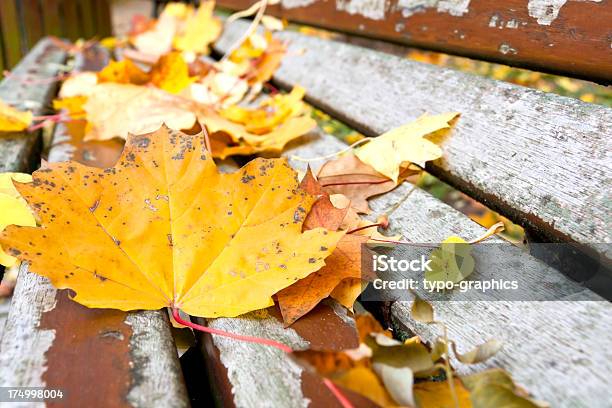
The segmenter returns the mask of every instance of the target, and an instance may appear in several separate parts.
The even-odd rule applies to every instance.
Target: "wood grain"
[[[375,136],[412,120],[427,112],[432,114],[458,110],[462,114],[449,136],[440,141],[444,156],[426,167],[432,173],[527,228],[534,236],[561,242],[574,242],[587,249],[599,251],[596,243],[610,243],[609,231],[612,202],[610,197],[612,109],[477,76],[417,62],[354,46],[301,35],[294,32],[284,32],[277,35],[290,43],[289,51],[273,79],[284,88],[299,84],[306,88],[309,101],[368,135]],[[246,22],[237,21],[229,26],[216,46],[221,52],[245,30]]]
[[[25,263],[21,268],[5,330],[0,341],[0,386],[44,386],[63,389],[68,397],[60,403],[72,406],[123,406],[146,407],[155,406],[188,407],[188,400],[167,315],[165,310],[127,313],[108,309],[89,309],[70,300],[67,290],[58,291],[44,278],[29,272]],[[122,144],[107,145],[104,150],[97,150],[70,134],[75,128],[61,125],[55,128],[61,140],[54,144],[49,153],[50,162],[75,159],[92,166],[112,165],[121,152]],[[75,69],[98,70],[107,63],[108,57],[102,48],[93,48],[75,58]],[[82,152],[83,156],[71,157],[74,151]],[[65,149],[73,142],[73,149]]]
[[[465,352],[484,341],[495,338],[503,342],[503,348],[492,360],[470,367],[453,360],[459,373],[464,374],[492,367],[500,367],[509,371],[515,379],[537,397],[555,406],[601,406],[603,401],[609,401],[612,378],[612,367],[602,361],[611,361],[612,353],[602,343],[612,329],[612,305],[592,293],[584,292],[579,298],[593,300],[540,302],[476,301],[458,301],[436,302],[434,306],[437,320],[445,322],[449,329],[449,337],[457,342],[460,351]],[[468,240],[481,235],[486,230],[462,214],[418,188],[390,217],[390,233],[399,233],[412,242],[439,242],[451,235],[458,235]],[[289,156],[315,157],[339,151],[347,146],[331,136],[322,135],[295,142],[285,154]],[[429,343],[440,335],[439,328],[417,323],[410,318],[410,302],[395,302],[391,309],[397,328],[418,335]],[[532,258],[522,271],[534,286],[554,275],[559,281],[569,280],[553,269],[544,265],[538,259]],[[374,219],[401,199],[411,187],[407,182],[395,190],[370,201]],[[306,163],[292,160],[292,166],[304,169]],[[316,167],[318,162],[312,162],[311,166]],[[504,243],[499,238],[493,242]]]
[[[280,5],[269,7],[269,13],[289,20],[359,35],[387,40],[418,47],[549,72],[599,81],[605,83],[612,82],[612,53],[610,49],[612,6],[611,0],[595,1],[577,1],[507,0],[499,3],[484,0],[450,1],[395,0],[387,1],[339,0],[283,0]],[[235,10],[248,8],[255,0],[221,0],[217,4]]]

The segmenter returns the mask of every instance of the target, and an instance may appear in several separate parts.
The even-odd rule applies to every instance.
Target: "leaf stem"
[[[194,330],[230,338],[240,341],[242,341],[270,346],[289,354],[293,352],[292,348],[282,343],[269,339],[252,336],[242,335],[204,326],[182,319],[178,308],[172,308],[172,315],[175,321]],[[324,377],[323,378],[323,382],[336,398],[343,408],[354,408],[352,404],[336,385],[330,380]]]
[[[242,335],[204,326],[185,320],[180,317],[179,310],[175,308],[172,309],[172,314],[174,318],[178,323],[199,331],[231,338],[236,340],[259,344],[271,346],[286,353],[292,353],[293,351],[290,347],[282,343],[270,339],[260,338],[259,337]]]
[[[384,229],[384,225],[381,223],[376,223],[374,224],[366,225],[361,227],[355,228],[351,230],[347,231],[347,233],[345,234],[350,234],[366,229],[374,227],[383,227]]]

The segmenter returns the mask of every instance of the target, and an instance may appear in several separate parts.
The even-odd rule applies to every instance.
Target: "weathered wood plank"
[[[503,349],[491,360],[475,366],[466,366],[454,361],[459,373],[467,373],[490,367],[500,367],[508,370],[519,383],[523,385],[537,397],[548,402],[553,406],[600,406],[609,400],[612,381],[612,367],[602,361],[611,361],[612,353],[601,343],[612,330],[612,305],[593,294],[582,293],[579,299],[592,298],[593,301],[522,302],[494,301],[435,302],[434,306],[437,319],[446,323],[449,329],[449,338],[454,339],[462,353],[491,338],[495,338],[503,342]],[[462,214],[418,188],[390,217],[390,232],[400,233],[407,239],[414,242],[439,242],[452,234],[471,239],[481,235],[485,230]],[[313,137],[302,143],[296,143],[284,154],[305,157],[316,157],[341,150],[345,145],[331,136]],[[398,328],[416,333],[429,343],[441,334],[437,328],[417,323],[410,318],[410,303],[396,301],[391,309]],[[398,202],[412,186],[405,183],[395,190],[370,201],[374,218]],[[542,274],[528,276],[534,286],[540,283],[538,279],[549,279],[549,275],[556,275],[559,280],[568,279],[556,271],[531,257],[534,272]],[[291,161],[293,167],[304,168],[305,162]],[[319,162],[312,162],[311,167],[318,168]]]
[[[219,335],[201,335],[201,346],[207,358],[208,375],[213,381],[214,393],[217,405],[228,407],[335,407],[340,405],[333,395],[324,385],[320,376],[302,366],[283,352],[269,346],[237,341]],[[276,340],[285,344],[296,350],[306,349],[336,351],[359,346],[353,318],[343,307],[331,302],[322,304],[288,328],[284,328],[279,310],[274,307],[251,313],[235,318],[208,319],[208,325],[214,328],[236,333]],[[343,392],[356,407],[370,407],[375,406],[370,401],[344,388]],[[202,324],[205,319],[196,319]]]
[[[427,165],[429,171],[527,228],[535,236],[563,242],[574,242],[597,251],[595,243],[610,243],[609,231],[612,202],[609,191],[612,163],[610,159],[612,126],[612,109],[477,76],[417,62],[350,45],[304,36],[294,32],[284,32],[277,35],[291,44],[281,67],[274,76],[274,80],[284,87],[300,84],[306,88],[308,100],[368,135],[373,136],[417,118],[425,112],[434,113],[457,111],[462,114],[449,136],[440,141],[444,153],[443,158]],[[245,30],[246,23],[238,21],[230,25],[216,47],[222,52]]]
[[[126,406],[145,407],[154,406],[187,407],[188,400],[166,311],[126,312],[107,309],[89,309],[72,301],[67,290],[58,291],[44,278],[29,272],[26,265],[22,265],[5,331],[0,340],[0,386],[43,386],[65,390],[67,398],[61,402],[69,406]],[[76,160],[92,166],[112,165],[121,154],[122,144],[106,145],[101,151],[93,144],[82,143],[78,129],[85,123],[74,122],[66,126],[62,124],[56,128],[55,136],[59,139],[50,150],[50,161]],[[107,63],[108,53],[99,48],[91,48],[76,58],[75,65],[77,69],[99,69]],[[72,143],[73,149],[64,148]],[[83,153],[73,157],[73,152]]]
[[[346,32],[459,55],[500,62],[505,64],[589,79],[608,83],[612,81],[612,54],[609,47],[611,31],[609,22],[612,18],[612,2],[607,0],[584,2],[562,2],[535,0],[507,0],[503,2],[493,2],[484,0],[452,1],[394,0],[386,1],[336,0],[283,0],[279,5],[269,7],[269,13],[289,20]],[[245,9],[256,0],[221,0],[218,5],[236,10]]]
[[[31,51],[12,71],[13,77],[9,76],[0,83],[0,99],[20,109],[32,110],[35,115],[45,114],[49,109],[49,105],[58,84],[51,79],[58,73],[58,65],[63,63],[66,57],[66,53],[55,45],[48,39],[42,39]],[[40,131],[33,132],[22,132],[0,133],[0,172],[11,171],[29,171],[33,165],[37,165],[40,160],[36,156],[40,149]],[[23,80],[39,81],[34,86],[25,84]]]

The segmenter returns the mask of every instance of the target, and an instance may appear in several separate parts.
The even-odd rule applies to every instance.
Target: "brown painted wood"
[[[74,41],[82,37],[83,28],[83,22],[80,13],[77,0],[62,0],[62,5],[61,3],[63,20],[62,22],[64,37]]]
[[[61,2],[63,0],[42,0],[42,15],[44,23],[44,31],[46,35],[51,35],[59,37],[63,35],[62,23],[60,14]]]
[[[270,13],[289,20],[341,31],[398,42],[403,44],[543,71],[556,73],[608,83],[612,81],[612,49],[610,45],[612,38],[612,1],[568,1],[560,7],[554,7],[552,3],[563,3],[543,0],[508,0],[501,2],[482,0],[462,1],[468,4],[465,8],[447,5],[452,2],[437,0],[424,1],[414,0],[283,0],[281,5],[270,7]],[[220,0],[216,4],[232,9],[245,9],[255,0]],[[419,4],[427,4],[432,6],[415,7]],[[443,11],[445,3],[450,10]]]
[[[82,28],[81,37],[88,39],[98,35],[97,28],[97,20],[95,14],[95,0],[80,0],[78,3],[80,12],[80,16],[82,20]]]
[[[109,0],[94,0],[94,13],[96,20],[97,31],[96,35],[100,38],[103,38],[112,35],[112,29],[111,12]]]
[[[37,0],[20,0],[18,4],[20,8],[21,19],[20,23],[25,32],[25,45],[28,50],[44,35],[42,11],[40,2]]]
[[[22,55],[23,48],[22,48],[17,5],[16,0],[3,0],[0,9],[0,34],[2,37],[5,61],[6,68],[10,68],[16,65],[19,61]]]

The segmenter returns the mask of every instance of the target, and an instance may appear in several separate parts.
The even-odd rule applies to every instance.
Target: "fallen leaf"
[[[88,101],[86,96],[73,96],[71,97],[56,99],[53,100],[53,106],[54,110],[59,111],[63,111],[67,112],[72,119],[86,119],[86,113],[84,108],[84,104]]]
[[[354,235],[344,235],[339,241],[335,249],[327,259],[325,266],[277,293],[277,298],[284,322],[288,326],[310,311],[322,300],[329,296],[336,286],[345,278],[361,278],[361,245],[367,241],[366,237]],[[328,247],[320,247],[323,252]]]
[[[431,252],[429,268],[424,275],[425,279],[431,282],[449,282],[456,283],[468,277],[474,271],[475,261],[471,253],[471,245],[461,238],[456,236],[451,236],[443,241],[440,246]]]
[[[348,211],[348,207],[344,208],[337,208],[331,201],[328,194],[324,193],[319,183],[312,174],[310,167],[308,167],[307,172],[300,184],[301,188],[308,193],[318,197],[318,198],[305,220],[303,226],[304,230],[321,227],[334,231],[339,229]]]
[[[177,50],[202,54],[209,54],[209,45],[215,41],[220,35],[222,28],[221,20],[213,15],[213,11],[215,6],[215,0],[202,2],[196,12],[187,19],[181,33],[174,38],[174,46]]]
[[[364,163],[354,155],[348,154],[337,159],[325,162],[319,171],[317,177],[323,188],[327,193],[332,194],[340,193],[351,199],[351,206],[361,213],[367,214],[371,212],[367,200],[370,197],[382,194],[392,190],[407,177],[418,172],[418,171],[411,168],[404,169],[399,177],[398,182],[392,180],[373,169],[371,166]]]
[[[465,364],[477,364],[487,360],[498,352],[502,347],[502,343],[494,339],[492,339],[476,347],[472,350],[464,354],[458,353],[456,346],[454,342],[451,343],[454,353],[457,359],[461,362]]]
[[[357,366],[334,378],[334,382],[346,388],[366,397],[382,407],[389,407],[398,405],[387,391],[375,373],[369,367]]]
[[[423,381],[415,384],[413,388],[415,399],[419,408],[456,408],[455,402],[451,393],[448,381]],[[454,381],[454,388],[459,404],[459,408],[471,408],[472,404],[470,398],[470,393],[463,385],[460,380],[455,378]]]
[[[164,123],[174,130],[191,129],[196,121],[196,117],[191,108],[191,101],[187,101],[153,87],[145,87],[128,84],[106,83],[96,85],[89,95],[84,107],[87,115],[88,127],[85,140],[106,140],[118,137],[125,139],[129,133],[138,134],[152,132],[160,127]]]
[[[413,163],[423,167],[427,161],[434,160],[440,157],[443,151],[435,144],[423,137],[427,135],[450,127],[449,122],[459,115],[458,113],[447,113],[438,115],[425,115],[412,122],[389,131],[373,139],[364,146],[357,149],[356,156],[363,162],[369,165],[377,171],[397,183],[400,173],[400,169],[409,163]]]
[[[305,89],[299,86],[295,86],[289,94],[279,94],[263,101],[258,109],[250,109],[234,105],[221,111],[219,115],[233,122],[243,124],[248,132],[260,135],[268,133],[276,128],[288,118],[303,114],[305,110],[305,106],[302,100],[305,94]]]
[[[412,370],[408,367],[400,367],[374,362],[373,365],[373,369],[381,379],[386,389],[394,400],[400,405],[410,407],[414,406],[413,388],[414,378]]]
[[[29,127],[33,119],[33,114],[29,111],[20,111],[5,103],[0,100],[0,132],[10,132],[23,131]]]
[[[342,234],[320,228],[302,232],[302,224],[315,198],[299,189],[296,174],[283,159],[255,159],[234,174],[220,174],[205,146],[203,134],[189,135],[162,127],[154,133],[128,137],[123,153],[116,166],[109,169],[90,168],[73,162],[52,163],[49,168],[34,172],[34,183],[17,185],[18,191],[38,213],[43,228],[8,226],[0,236],[0,242],[8,253],[29,262],[31,270],[49,278],[57,288],[69,288],[76,292],[74,300],[88,307],[155,310],[165,307],[179,308],[190,315],[207,317],[234,316],[273,305],[272,295],[294,282],[321,268]]]
[[[411,317],[415,320],[422,323],[434,323],[434,313],[433,308],[430,303],[426,301],[415,295],[415,298],[412,304],[411,311]]]
[[[179,21],[176,16],[167,11],[169,7],[166,7],[155,24],[152,29],[147,30],[131,37],[130,40],[137,50],[145,54],[151,55],[156,59],[172,50],[173,42],[178,29]]]
[[[99,83],[107,82],[111,82],[140,85],[146,84],[150,79],[150,75],[141,69],[132,61],[126,58],[120,61],[110,61],[108,65],[101,70],[97,75]]]
[[[57,97],[61,99],[69,98],[79,96],[86,96],[90,94],[98,82],[97,74],[93,72],[80,72],[72,75],[63,82]]]
[[[522,408],[540,408],[547,405],[538,403],[530,399],[526,393],[516,386],[510,376],[504,371],[500,369],[493,369],[478,373],[467,376],[461,377],[461,381],[469,391],[473,408],[503,407]]]
[[[343,306],[352,311],[355,303],[357,299],[366,288],[368,283],[359,278],[344,278],[333,290],[329,296]]]
[[[152,68],[150,75],[152,83],[161,89],[174,94],[178,94],[190,85],[196,78],[189,77],[189,67],[179,52],[171,52],[160,57],[156,64]]]
[[[9,225],[29,226],[33,227],[36,226],[35,219],[26,202],[19,194],[13,184],[13,180],[20,183],[28,183],[32,182],[32,175],[21,173],[0,173],[0,233]],[[9,255],[0,248],[0,264],[9,267],[14,266],[18,259]]]

